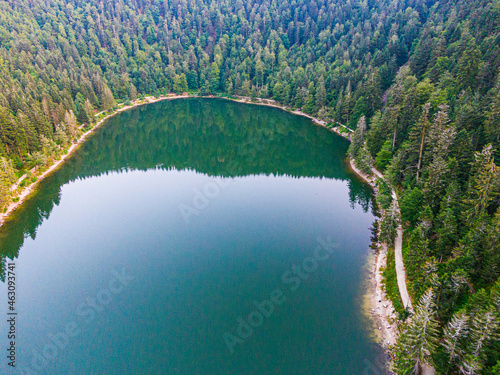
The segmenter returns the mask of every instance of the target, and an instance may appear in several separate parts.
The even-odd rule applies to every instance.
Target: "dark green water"
[[[348,144],[344,140],[304,119],[277,109],[245,105],[222,100],[194,99],[163,102],[137,108],[113,117],[75,153],[63,167],[40,184],[38,193],[21,207],[0,231],[0,250],[5,262],[15,260],[17,291],[17,373],[62,374],[372,374],[379,353],[376,345],[369,339],[369,323],[361,312],[363,269],[368,254],[373,217],[369,189],[348,172],[344,159]],[[0,282],[2,320],[6,317],[7,286]],[[7,344],[7,325],[2,323],[0,342]]]

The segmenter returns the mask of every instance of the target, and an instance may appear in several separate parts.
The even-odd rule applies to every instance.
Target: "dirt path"
[[[427,365],[424,365],[422,370],[422,374],[425,375],[435,375],[436,373],[435,369],[434,368]]]
[[[395,263],[396,271],[398,286],[403,304],[403,306],[411,311],[413,310],[412,304],[407,288],[405,267],[404,264],[402,250],[403,234],[403,230],[401,224],[397,227],[397,234],[394,245],[395,249]],[[399,213],[399,207],[398,210]]]
[[[16,190],[21,183],[27,176],[26,172],[25,174],[22,175],[9,189],[11,192]]]
[[[403,238],[403,231],[401,223],[397,229],[397,234],[395,240],[394,246],[395,250],[395,259],[396,271],[398,286],[402,301],[405,308],[413,309],[412,303],[407,289],[405,266],[404,265],[402,250]],[[394,189],[392,189],[392,197],[396,205],[398,214],[401,218],[401,214],[397,195]],[[386,181],[384,177],[381,172],[374,168],[372,168],[372,172],[378,177]]]

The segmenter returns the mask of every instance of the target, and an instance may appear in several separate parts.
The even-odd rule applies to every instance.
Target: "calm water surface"
[[[162,102],[130,110],[114,117],[82,146],[63,167],[40,184],[38,193],[21,207],[0,231],[0,251],[5,262],[15,261],[17,285],[17,373],[63,374],[372,374],[379,352],[369,337],[369,323],[361,311],[363,270],[369,250],[372,220],[370,190],[354,178],[345,165],[346,141],[300,117],[272,108],[245,105],[221,100],[191,99]],[[0,314],[5,322],[7,286],[2,281]],[[7,343],[7,324],[1,323],[2,349]]]

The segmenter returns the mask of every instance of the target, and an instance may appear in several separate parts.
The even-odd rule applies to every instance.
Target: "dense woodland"
[[[166,0],[134,1],[13,0],[0,3],[0,206],[10,202],[9,187],[24,171],[45,166],[95,121],[95,114],[144,95],[189,92],[269,98],[332,122],[338,121],[356,128],[349,153],[365,171],[374,164],[398,192],[401,218],[391,198],[388,184],[380,182],[378,203],[384,212],[380,225],[382,239],[392,242],[398,221],[404,226],[404,255],[415,312],[399,311],[402,319],[400,339],[393,349],[396,358],[394,370],[397,374],[418,373],[425,362],[433,365],[440,374],[500,374],[500,117],[500,2],[483,0],[364,0]]]

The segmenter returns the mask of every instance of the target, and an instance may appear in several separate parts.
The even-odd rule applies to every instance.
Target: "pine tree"
[[[177,94],[181,94],[187,91],[188,89],[187,81],[186,76],[183,72],[181,75],[176,76],[174,82],[173,89]]]
[[[436,243],[437,248],[441,250],[441,255],[448,255],[452,248],[457,242],[459,237],[458,228],[458,202],[456,198],[458,194],[458,188],[457,184],[453,183],[448,186],[446,194],[440,205],[440,211],[436,219],[438,226],[437,232],[438,236]]]
[[[54,137],[54,139],[58,145],[66,146],[68,142],[69,138],[68,138],[66,126],[64,122],[64,121],[56,125],[56,131]]]
[[[491,302],[492,304],[496,309],[500,317],[500,277],[492,288],[491,291]],[[500,212],[496,214],[500,215]]]
[[[71,109],[69,112],[67,111],[64,116],[64,122],[65,128],[69,138],[73,139],[77,136],[78,132],[77,120],[75,115]]]
[[[305,102],[303,109],[305,113],[313,114],[315,110],[315,105],[314,96],[311,94],[309,94]]]
[[[361,148],[363,148],[365,143],[366,133],[366,119],[363,115],[359,120],[356,128],[353,134],[351,139],[351,143],[348,152],[352,158],[356,158]]]
[[[3,178],[5,182],[9,187],[16,182],[17,178],[16,177],[15,170],[13,166],[12,160],[7,159],[1,156],[0,161],[0,170],[2,174],[2,178]]]
[[[80,123],[88,123],[89,119],[88,120],[87,114],[84,107],[85,105],[85,99],[82,94],[79,91],[76,96],[75,102],[77,118]]]
[[[427,141],[430,151],[427,158],[427,165],[437,158],[446,159],[448,155],[451,146],[456,136],[456,130],[454,126],[450,124],[450,120],[448,114],[449,106],[444,104],[439,106],[439,111],[436,115],[434,120],[430,128],[428,140]]]
[[[318,111],[326,105],[326,90],[323,76],[321,76],[318,83],[316,92],[315,96],[316,108],[316,112]]]
[[[19,127],[15,118],[11,113],[10,109],[6,108],[0,106],[0,140],[5,147],[8,154],[24,154],[27,150],[28,144],[28,140],[25,133],[24,129]]]
[[[101,101],[102,101],[102,109],[107,110],[111,109],[115,107],[116,107],[116,103],[112,93],[110,89],[106,84],[103,89]]]
[[[384,242],[388,244],[392,245],[396,236],[397,230],[400,224],[400,219],[396,204],[395,202],[392,202],[390,207],[384,213],[380,227],[380,239]]]
[[[129,96],[132,101],[137,99],[137,90],[134,84],[132,82],[130,85],[130,92]]]
[[[390,162],[392,158],[391,145],[390,141],[386,141],[377,155],[375,160],[377,168],[381,171],[384,171]]]
[[[9,189],[11,185],[4,176],[2,171],[0,169],[0,209],[4,210],[3,209],[10,201],[11,194]]]
[[[424,365],[428,365],[432,364],[431,356],[438,344],[438,324],[436,320],[436,306],[434,302],[434,293],[431,287],[424,293],[415,309],[415,313],[403,327],[396,345],[396,358],[394,368],[397,375],[419,374]]]
[[[352,95],[351,86],[351,82],[349,81],[341,99],[338,104],[339,107],[337,111],[339,117],[341,122],[348,125],[350,122],[354,100]]]
[[[474,317],[471,327],[471,339],[466,356],[459,366],[460,373],[464,375],[475,375],[479,374],[483,366],[485,354],[485,345],[490,341],[498,339],[499,335],[500,319],[493,307],[485,311],[479,311]]]
[[[454,315],[444,330],[443,346],[448,354],[449,361],[449,365],[452,365],[462,360],[465,353],[464,346],[465,346],[465,342],[469,334],[469,318],[463,310]]]
[[[210,90],[212,94],[216,93],[219,89],[220,83],[220,70],[218,64],[214,61],[211,66],[211,71]],[[187,87],[186,89],[183,91],[187,91]],[[187,80],[186,82],[186,87],[187,85]]]
[[[417,166],[416,182],[418,183],[419,181],[422,164],[423,155],[426,136],[429,127],[429,123],[428,119],[430,107],[430,103],[426,103],[423,107],[421,116],[414,128],[414,132],[410,135],[410,139],[415,138],[420,138],[419,154]]]
[[[440,200],[445,190],[450,177],[450,171],[449,164],[445,161],[443,157],[437,156],[427,168],[428,174],[424,187],[423,192],[424,196],[424,200],[429,204],[431,208],[437,207]]]
[[[387,138],[388,130],[385,121],[383,120],[381,112],[377,111],[371,119],[370,124],[370,128],[368,132],[366,137],[367,143],[367,147],[372,155],[377,155],[380,151],[387,140],[391,146],[390,150],[392,153],[392,143]]]
[[[364,89],[365,94],[364,94],[368,108],[367,116],[371,117],[380,106],[382,96],[381,87],[381,79],[380,74],[378,68],[375,72],[371,73],[368,80],[367,79],[365,90]]]
[[[500,192],[500,168],[496,166],[493,156],[493,149],[491,144],[485,146],[481,152],[476,152],[472,170],[473,175],[471,178],[467,195],[465,202],[467,209],[465,213],[466,220],[471,222],[478,218],[486,209],[493,200]]]
[[[412,288],[415,296],[421,293],[423,283],[422,282],[424,278],[423,275],[424,271],[422,264],[428,256],[430,252],[429,249],[429,241],[426,237],[422,225],[420,225],[412,231],[409,237],[408,246],[408,254],[405,260],[405,264],[409,278],[413,281]]]
[[[17,118],[19,126],[23,128],[26,134],[28,143],[28,151],[30,152],[38,149],[39,145],[39,141],[37,132],[35,128],[28,117],[20,109],[17,114]]]
[[[391,130],[392,136],[392,149],[390,150],[394,151],[396,147],[396,142],[399,129],[401,109],[400,105],[396,105],[387,109],[387,111],[384,116],[387,122],[387,128]]]
[[[481,53],[478,47],[476,46],[475,39],[470,36],[470,32],[466,29],[463,34],[464,40],[468,39],[466,49],[463,53],[458,63],[458,77],[457,81],[461,83],[460,89],[475,88],[476,78],[478,74],[480,66],[480,61]]]
[[[500,75],[498,73],[497,82],[493,90],[492,88],[493,95],[485,123],[485,131],[490,141],[500,141]]]
[[[85,101],[84,108],[85,112],[86,112],[89,123],[89,124],[93,123],[95,119],[94,116],[94,109],[92,105],[88,99]]]
[[[372,169],[374,164],[374,160],[369,152],[364,145],[359,151],[357,156],[355,160],[357,165],[364,174],[368,175],[372,175]]]

